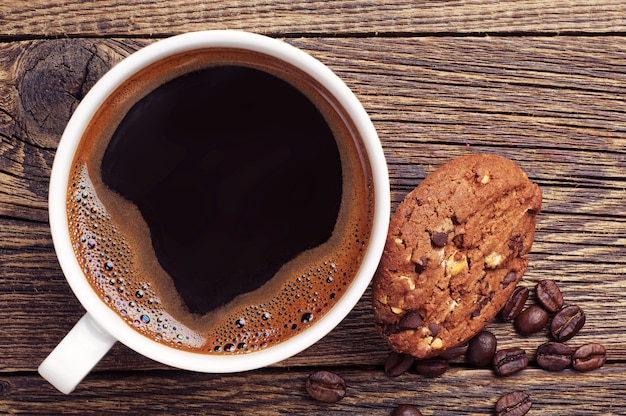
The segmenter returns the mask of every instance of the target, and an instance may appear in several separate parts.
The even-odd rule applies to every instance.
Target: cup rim
[[[248,32],[228,30],[210,30],[181,34],[155,42],[129,55],[108,71],[85,96],[72,115],[61,138],[54,158],[49,187],[49,220],[53,242],[61,268],[72,290],[85,309],[103,329],[125,345],[143,355],[161,363],[182,369],[212,373],[238,372],[264,367],[286,359],[308,348],[334,329],[350,312],[365,292],[378,265],[387,235],[390,213],[390,192],[388,171],[382,146],[374,126],[361,103],[345,83],[326,66],[306,52],[280,40]],[[221,48],[225,47],[251,50],[292,64],[322,83],[345,109],[362,137],[372,171],[375,194],[374,213],[371,238],[359,270],[341,299],[320,319],[304,331],[271,347],[244,354],[223,355],[205,354],[172,348],[137,332],[103,301],[85,278],[73,251],[68,229],[66,192],[76,148],[90,120],[104,100],[128,78],[141,69],[155,62],[178,53],[205,48]]]

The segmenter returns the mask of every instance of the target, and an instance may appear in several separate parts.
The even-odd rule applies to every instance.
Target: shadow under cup
[[[216,31],[191,33],[156,42],[125,59],[102,78],[80,104],[67,127],[55,156],[50,188],[50,222],[57,255],[70,286],[98,328],[147,357],[175,367],[204,372],[232,372],[267,366],[302,351],[328,333],[344,318],[363,294],[378,264],[387,231],[390,205],[388,175],[382,149],[371,121],[354,95],[327,67],[305,53],[278,40],[242,32]],[[341,183],[336,197],[323,193],[332,181]],[[186,130],[190,123],[175,124],[187,114],[201,122]],[[246,226],[233,223],[252,211],[257,214]],[[332,146],[314,142],[329,132]],[[194,77],[202,84],[176,84]],[[205,91],[202,77],[215,80]],[[251,182],[237,182],[237,175],[255,179]],[[337,156],[338,169],[325,159]],[[286,101],[295,90],[299,102]],[[294,208],[304,204],[307,208],[295,215]],[[220,284],[229,289],[220,299]],[[194,95],[203,98],[186,107]],[[234,110],[240,113],[234,118],[226,118]],[[308,111],[314,116],[297,118]],[[226,104],[235,95],[243,97]],[[263,270],[258,279],[253,270]]]

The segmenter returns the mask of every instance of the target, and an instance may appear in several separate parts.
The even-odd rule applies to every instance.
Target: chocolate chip
[[[516,247],[520,239],[521,236],[518,232],[515,236],[511,236],[509,239],[508,247],[512,250]]]
[[[423,325],[423,321],[419,314],[415,311],[409,311],[401,318],[398,324],[398,328],[400,331],[417,329]]]
[[[509,285],[517,280],[517,273],[514,271],[510,271],[504,278],[502,282],[502,287],[505,288],[509,286]]]
[[[509,240],[508,246],[509,248],[515,256],[519,256],[522,251],[523,253],[524,246],[523,241],[520,234],[516,234],[516,235],[511,237]]]
[[[437,336],[440,332],[442,327],[441,324],[432,322],[428,324],[428,327],[430,331],[432,336]]]
[[[415,272],[419,274],[423,272],[428,266],[428,262],[429,262],[428,258],[424,257],[421,257],[419,262],[415,264]]]
[[[474,310],[471,315],[471,318],[475,318],[479,316],[480,316],[482,309],[485,306],[489,303],[490,299],[491,298],[483,298],[482,300]]]
[[[448,234],[443,232],[441,232],[433,231],[431,235],[431,241],[433,246],[438,247],[443,247],[447,244],[448,240]]]

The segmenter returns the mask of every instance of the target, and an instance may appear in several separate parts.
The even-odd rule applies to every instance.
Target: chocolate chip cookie
[[[457,158],[436,170],[407,195],[392,218],[383,257],[374,278],[372,295],[376,326],[386,339],[393,350],[411,355],[419,359],[435,356],[470,339],[496,316],[525,272],[528,262],[527,256],[534,239],[536,216],[540,212],[542,199],[541,191],[513,161],[503,157],[486,154],[476,154]]]

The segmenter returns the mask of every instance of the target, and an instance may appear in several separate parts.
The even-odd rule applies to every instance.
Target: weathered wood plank
[[[361,415],[389,415],[397,404],[408,403],[416,405],[424,415],[491,415],[496,401],[503,393],[522,389],[529,394],[533,402],[531,414],[552,415],[622,415],[626,413],[626,404],[623,399],[626,368],[622,365],[608,365],[602,369],[582,374],[567,370],[561,373],[551,373],[538,369],[529,368],[516,375],[505,378],[496,377],[488,370],[454,367],[440,378],[427,379],[412,373],[407,373],[397,378],[387,378],[380,367],[369,371],[340,367],[332,369],[343,376],[347,384],[347,396],[338,403],[327,404],[314,401],[307,395],[304,385],[310,369],[268,370],[226,375],[197,374],[178,371],[162,371],[142,373],[91,373],[70,397],[64,397],[42,379],[21,375],[0,378],[0,412],[10,414],[14,412],[35,415],[59,414],[68,415],[100,414],[105,412],[117,415],[160,414],[228,415],[237,414],[276,415],[282,414],[299,415],[321,414],[330,415],[356,414]]]
[[[238,29],[270,34],[297,36],[301,34],[312,35],[325,35],[384,34],[541,32],[546,33],[591,32],[602,33],[626,31],[626,23],[623,17],[626,11],[626,4],[617,0],[563,0],[546,2],[530,0],[515,1],[511,0],[494,2],[485,0],[443,0],[417,3],[405,0],[386,1],[384,5],[367,0],[335,1],[267,1],[241,2],[236,0],[206,1],[175,0],[165,3],[155,2],[107,0],[73,1],[36,0],[27,2],[3,2],[0,6],[0,36],[13,38],[75,36],[161,36],[196,30],[217,29]]]
[[[90,377],[74,399],[63,402],[67,415],[110,408],[123,415],[140,406],[153,407],[156,413],[183,409],[180,398],[194,391],[193,409],[214,414],[226,413],[235,400],[244,405],[255,399],[264,407],[277,403],[295,413],[335,412],[386,413],[396,401],[412,398],[416,388],[427,405],[424,414],[486,414],[500,391],[518,384],[536,394],[544,414],[621,414],[626,412],[612,389],[623,389],[625,381],[626,338],[620,318],[626,319],[626,302],[622,297],[626,284],[626,112],[623,99],[626,95],[626,48],[621,37],[565,37],[445,38],[287,39],[332,67],[359,96],[378,129],[389,164],[394,208],[409,190],[440,165],[454,157],[474,151],[495,152],[514,159],[543,187],[544,203],[530,265],[523,284],[530,286],[543,277],[558,279],[568,302],[580,304],[588,314],[587,325],[570,344],[601,340],[615,365],[591,375],[567,372],[571,390],[564,397],[552,384],[562,388],[558,377],[531,370],[506,381],[462,367],[434,382],[391,380],[350,369],[347,374],[355,378],[350,398],[336,406],[323,407],[307,401],[300,389],[292,396],[273,386],[297,384],[306,376],[299,366],[381,366],[388,351],[375,330],[367,293],[347,319],[322,341],[268,373],[226,376],[213,376],[174,372],[140,374],[120,373],[123,369],[161,369],[165,368],[119,345],[96,367],[102,372]],[[0,372],[6,382],[0,396],[0,412],[18,409],[29,414],[50,413],[50,403],[60,399],[52,389],[34,375],[12,376],[15,371],[32,371],[83,313],[63,277],[54,255],[48,227],[46,204],[48,177],[58,139],[71,110],[98,75],[130,52],[152,41],[148,39],[62,39],[2,43],[0,49],[0,312],[5,317],[0,345]],[[495,322],[490,326],[502,346],[522,346],[530,353],[548,337],[545,333],[520,338],[509,324]],[[47,92],[24,101],[22,93],[29,84],[23,80],[38,71],[46,74]],[[172,399],[162,402],[139,394],[141,389],[173,391],[171,375],[180,383]],[[53,123],[41,116],[51,101],[58,106]],[[582,391],[591,403],[564,404]],[[117,398],[125,391],[122,402],[107,394],[107,385]],[[463,397],[485,398],[464,405]],[[59,93],[72,99],[55,100]],[[467,386],[467,396],[458,391]]]
[[[609,310],[624,306],[611,294],[620,286],[624,268],[624,205],[625,149],[624,131],[615,127],[625,118],[621,102],[614,98],[624,88],[610,79],[622,77],[617,66],[603,68],[617,72],[598,79],[596,64],[626,52],[616,40],[598,52],[596,39],[575,39],[538,39],[532,54],[519,55],[518,66],[503,72],[499,64],[503,51],[513,53],[524,40],[446,39],[393,39],[395,53],[387,55],[385,46],[390,40],[369,40],[356,49],[351,41],[330,39],[291,41],[315,54],[340,73],[357,92],[372,114],[388,156],[395,204],[430,171],[451,158],[475,149],[499,152],[518,161],[531,176],[544,184],[544,213],[540,218],[533,262],[527,276],[530,283],[548,274],[572,286],[571,301],[583,300],[602,317],[587,326],[589,337],[606,332],[619,357],[626,355],[626,348],[619,327],[612,326]],[[2,230],[3,295],[10,310],[33,310],[16,318],[12,333],[20,334],[42,315],[49,318],[39,323],[43,334],[35,345],[47,346],[34,354],[41,359],[82,313],[58,270],[45,224],[5,221]],[[2,113],[10,115],[1,130],[5,150],[23,146],[21,151],[3,152],[2,164],[7,179],[2,188],[6,199],[0,204],[6,215],[19,218],[31,209],[28,219],[44,222],[47,176],[59,131],[48,131],[38,135],[40,143],[49,143],[51,148],[36,148],[31,135],[21,134],[33,120],[22,120],[17,128],[13,115],[21,103],[17,99],[18,80],[30,53],[40,55],[43,41],[5,44],[3,90],[14,92],[12,99],[5,96]],[[369,344],[363,341],[377,336],[370,325],[369,303],[366,297],[344,324],[319,345],[287,362],[289,366],[307,364],[313,356],[320,364],[332,362],[334,353],[350,346],[372,345],[352,352],[346,363],[380,363],[386,351],[381,341]],[[64,40],[45,47],[70,54],[73,43],[108,63],[100,70],[146,42],[139,41]],[[574,102],[582,87],[597,94],[592,104],[578,104],[579,117],[572,117],[566,102]],[[5,368],[32,369],[32,363],[23,359],[34,352],[24,349],[7,358]],[[533,73],[535,64],[545,65],[550,60],[558,60],[560,70],[542,78]],[[567,129],[581,130],[596,139],[582,142],[569,138]],[[514,109],[504,119],[491,104],[496,98]],[[23,163],[22,158],[38,149],[46,163]],[[549,120],[526,116],[537,106],[552,114]],[[119,348],[123,367],[138,357]],[[553,50],[569,50],[574,59],[553,58]],[[605,282],[591,299],[587,294],[598,278]],[[541,95],[532,101],[537,78],[545,85]],[[117,368],[117,358],[103,362],[103,368]],[[482,125],[481,113],[490,119],[495,128]],[[461,96],[477,110],[457,105]],[[572,126],[558,121],[562,118],[579,120]],[[510,338],[506,329],[496,329],[503,338]],[[553,136],[541,135],[541,129],[551,129]],[[529,122],[513,134],[508,129]],[[18,338],[9,338],[6,345],[14,345]],[[586,65],[583,56],[596,56]],[[451,135],[450,128],[462,133],[459,137]],[[591,127],[586,121],[591,114],[594,118]],[[563,78],[577,80],[570,86]],[[436,74],[423,71],[437,67]],[[595,115],[594,109],[602,107],[603,111]],[[441,125],[442,116],[451,120]],[[530,349],[537,340],[526,342]],[[488,129],[488,133],[473,130],[480,128]],[[139,360],[138,366],[151,366]],[[76,65],[89,61],[83,57]]]

